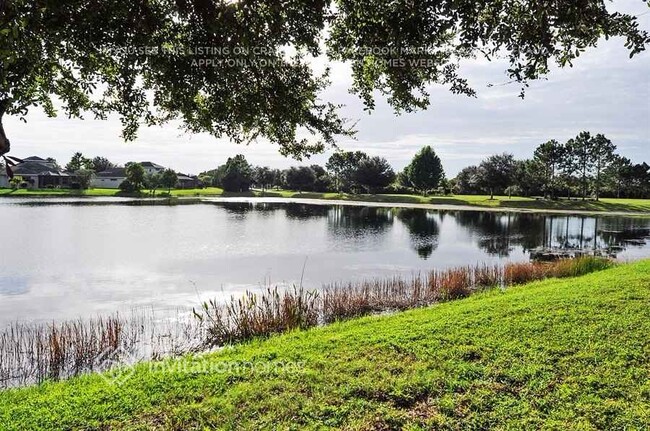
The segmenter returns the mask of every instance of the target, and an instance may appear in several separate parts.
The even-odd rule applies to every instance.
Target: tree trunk
[[[595,195],[596,201],[599,201],[600,195],[600,178],[602,166],[601,167],[601,162],[599,159],[597,166],[596,178],[595,183]]]
[[[10,143],[5,134],[2,123],[2,117],[4,113],[1,106],[0,107],[0,156],[5,154],[9,152],[10,150]]]

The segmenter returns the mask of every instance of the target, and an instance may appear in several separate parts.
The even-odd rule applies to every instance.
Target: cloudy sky
[[[576,60],[573,68],[553,70],[546,80],[532,83],[524,100],[518,99],[519,85],[504,85],[506,64],[501,62],[474,61],[463,64],[463,73],[479,93],[477,99],[454,95],[441,87],[430,88],[432,106],[427,111],[397,116],[383,100],[378,100],[377,109],[370,114],[365,113],[359,99],[347,92],[351,81],[347,66],[339,64],[333,68],[332,85],[322,98],[345,106],[341,115],[358,121],[356,139],[339,140],[339,147],[348,150],[359,150],[386,157],[396,169],[401,169],[421,146],[432,145],[441,158],[448,176],[452,177],[465,166],[478,163],[484,157],[494,153],[509,152],[520,158],[529,157],[536,146],[549,139],[565,141],[584,130],[605,134],[617,145],[620,153],[637,162],[650,161],[650,51],[630,59],[621,39],[606,40]],[[120,138],[120,124],[117,118],[102,121],[66,119],[64,115],[50,120],[39,110],[31,110],[24,124],[14,117],[5,118],[5,128],[12,143],[12,154],[18,157],[34,155],[55,158],[64,165],[76,150],[88,156],[102,155],[118,163],[150,160],[186,173],[196,173],[216,167],[232,155],[242,152],[252,164],[283,168],[300,163],[279,155],[275,147],[263,141],[242,147],[207,135],[187,135],[173,125],[142,129],[136,142],[123,143]],[[617,10],[638,15],[642,29],[650,30],[650,10],[642,0],[616,0],[613,5]],[[324,164],[331,151],[304,162]]]

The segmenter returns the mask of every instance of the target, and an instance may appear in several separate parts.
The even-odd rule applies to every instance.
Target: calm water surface
[[[200,300],[226,297],[263,286],[298,284],[302,276],[304,286],[319,287],[324,283],[414,273],[431,269],[470,264],[529,260],[529,250],[539,247],[621,247],[618,258],[628,260],[650,256],[650,218],[566,216],[468,211],[441,211],[284,203],[215,202],[183,206],[139,206],[116,200],[99,199],[83,202],[124,204],[89,205],[66,199],[44,201],[1,199],[0,204],[1,247],[0,270],[0,326],[16,320],[39,321],[68,319],[141,307],[166,308],[195,306]]]

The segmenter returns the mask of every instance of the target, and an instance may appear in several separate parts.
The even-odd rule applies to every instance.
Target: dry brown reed
[[[46,325],[14,324],[0,332],[0,387],[22,385],[63,378],[98,369],[97,359],[114,351],[126,352],[143,360],[160,358],[270,335],[371,314],[411,309],[468,296],[476,291],[521,284],[550,277],[571,277],[603,269],[613,265],[609,260],[593,257],[583,257],[576,259],[545,263],[509,263],[505,265],[484,265],[438,270],[408,278],[397,277],[348,283],[336,283],[324,286],[320,291],[307,291],[301,287],[282,291],[272,287],[261,293],[247,293],[242,297],[225,302],[209,301],[193,313],[197,319],[160,319],[146,313],[134,313],[129,319],[117,316]]]
[[[225,303],[210,301],[203,304],[200,311],[194,311],[194,315],[203,323],[207,324],[207,330],[209,345],[221,345],[260,336],[266,336],[295,329],[303,329],[316,325],[318,321],[318,294],[314,291],[306,291],[300,287],[292,290],[281,291],[276,288],[270,288],[261,294],[248,292],[241,298],[232,297],[230,301]]]
[[[118,315],[57,323],[44,324],[15,323],[0,332],[0,388],[26,385],[65,378],[96,370],[103,370],[106,365],[101,358],[115,359],[114,354],[138,359],[152,359],[184,353],[197,349],[200,343],[197,339],[204,337],[194,319],[189,318],[161,319],[146,310],[134,310],[131,314],[125,317]]]
[[[280,293],[276,288],[260,294],[248,293],[241,299],[234,298],[225,304],[214,301],[205,304],[195,315],[208,326],[208,345],[221,345],[286,331],[297,328],[302,328],[378,313],[405,310],[465,297],[476,291],[497,287],[503,288],[551,277],[564,277],[578,275],[608,267],[612,264],[607,259],[592,257],[546,263],[537,262],[471,266],[432,271],[424,275],[417,275],[407,279],[400,277],[345,283],[335,283],[324,286],[321,290],[310,292],[299,289]],[[300,320],[293,316],[301,316]]]

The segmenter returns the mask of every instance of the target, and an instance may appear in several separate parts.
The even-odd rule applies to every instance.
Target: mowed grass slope
[[[115,385],[96,375],[24,389],[0,392],[0,430],[65,429],[179,429],[408,429],[412,430],[439,429],[650,429],[650,260],[573,279],[552,279],[502,291],[497,290],[428,308],[391,315],[370,317],[251,342],[215,353],[184,359],[185,366],[163,371],[143,364]],[[254,366],[254,372],[227,364],[260,364],[299,363],[298,370]],[[178,360],[164,362],[169,365],[182,363]]]

